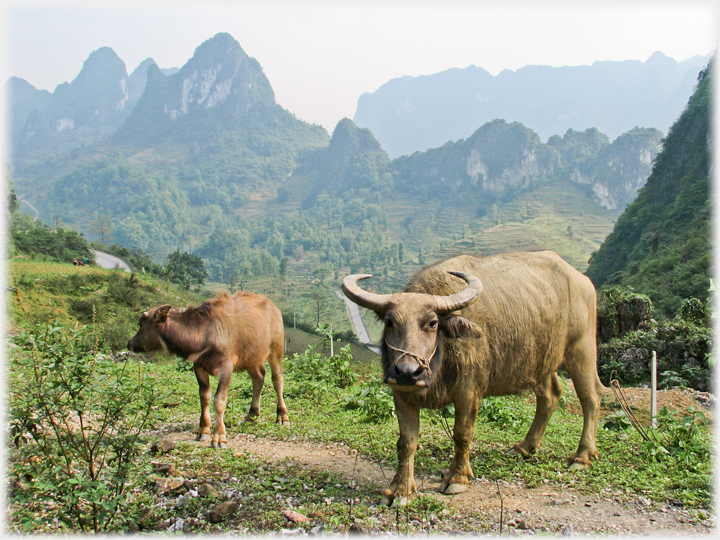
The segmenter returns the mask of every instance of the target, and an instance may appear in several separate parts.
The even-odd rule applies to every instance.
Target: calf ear
[[[448,338],[473,337],[481,337],[481,331],[480,327],[470,320],[464,317],[457,315],[451,315],[451,316],[444,318],[441,323],[441,327]]]
[[[166,320],[169,312],[171,308],[171,305],[164,305],[156,309],[155,318],[156,322],[160,323],[164,323]]]

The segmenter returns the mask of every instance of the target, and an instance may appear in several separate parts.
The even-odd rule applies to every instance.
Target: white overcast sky
[[[229,32],[248,54],[259,61],[275,92],[278,103],[302,119],[323,125],[330,133],[342,117],[353,117],[360,94],[374,91],[392,78],[436,73],[454,67],[480,66],[495,75],[504,69],[515,70],[526,65],[584,65],[600,60],[645,60],[657,50],[679,61],[697,54],[705,55],[717,48],[718,13],[712,0],[505,1],[417,0],[413,2],[392,0],[337,1],[239,0],[233,2],[217,0],[191,1],[187,0],[57,1],[9,0],[3,4],[4,77],[17,76],[42,89],[53,91],[58,84],[74,80],[91,51],[104,46],[111,47],[125,63],[129,74],[147,57],[152,57],[161,68],[182,67],[192,56],[195,48],[218,32]]]

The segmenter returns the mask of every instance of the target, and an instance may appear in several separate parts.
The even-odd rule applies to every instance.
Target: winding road
[[[95,258],[96,265],[102,268],[111,269],[119,269],[128,272],[132,272],[132,270],[126,262],[119,258],[110,254],[95,250],[91,250]]]
[[[372,342],[360,312],[359,306],[350,300],[340,291],[335,290],[336,294],[345,302],[352,326],[361,344],[365,345],[372,351],[376,353],[380,353],[380,348]]]

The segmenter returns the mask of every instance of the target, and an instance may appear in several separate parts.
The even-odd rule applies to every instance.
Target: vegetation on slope
[[[598,287],[607,284],[630,286],[648,295],[659,310],[669,318],[675,315],[683,299],[697,298],[704,302],[708,299],[710,284],[710,225],[711,215],[710,192],[710,131],[713,70],[709,67],[700,74],[697,87],[684,112],[671,129],[655,162],[652,173],[634,201],[618,219],[614,229],[597,252],[591,258],[587,273]]]

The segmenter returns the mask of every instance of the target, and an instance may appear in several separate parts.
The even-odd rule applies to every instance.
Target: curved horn
[[[374,311],[382,311],[388,302],[391,295],[382,295],[368,292],[362,289],[357,285],[357,281],[373,277],[369,274],[355,274],[344,277],[342,284],[342,289],[345,295],[353,302],[363,307],[368,308]]]
[[[483,290],[483,286],[480,280],[473,275],[462,272],[450,271],[447,272],[462,279],[468,283],[467,287],[458,293],[446,296],[433,296],[436,303],[436,307],[435,311],[440,314],[447,313],[464,308],[471,303],[476,296]]]

